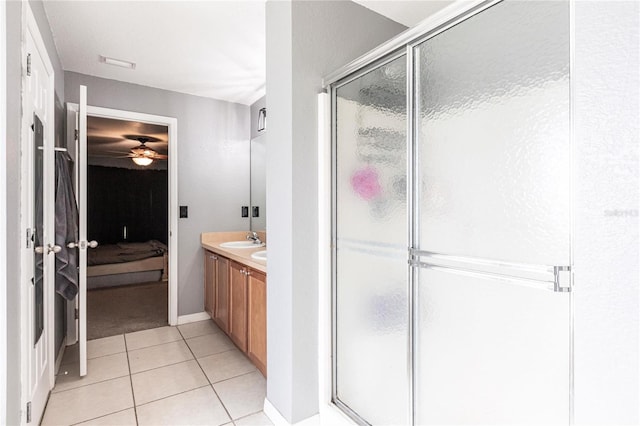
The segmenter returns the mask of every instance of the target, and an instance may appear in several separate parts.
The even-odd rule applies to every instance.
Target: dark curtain
[[[88,166],[88,239],[98,241],[100,245],[109,244],[114,244],[125,240],[123,230],[127,226],[127,242],[140,242],[154,239],[168,244],[168,174],[166,170],[137,170],[97,166]]]

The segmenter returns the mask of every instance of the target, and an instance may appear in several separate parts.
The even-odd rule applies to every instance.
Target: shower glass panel
[[[536,424],[569,422],[570,380],[570,293],[554,291],[554,282],[570,262],[570,160],[569,3],[564,1],[502,1],[415,46],[417,114],[417,177],[418,255],[416,296],[417,304],[415,375],[415,424]]]
[[[508,261],[547,264],[568,264],[570,249],[570,172],[569,1],[512,1],[506,0],[476,15],[419,45],[416,50],[417,76],[420,203],[420,246],[421,250]]]
[[[334,274],[334,401],[370,424],[403,424],[409,422],[408,331],[407,202],[407,142],[406,57],[401,56],[337,87],[334,91],[335,161]]]

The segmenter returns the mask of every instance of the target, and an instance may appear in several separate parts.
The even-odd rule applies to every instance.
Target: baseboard
[[[269,402],[267,398],[265,398],[263,408],[265,414],[272,422],[276,426],[291,426],[291,423],[288,422],[273,405]]]
[[[265,397],[263,408],[265,414],[272,422],[276,426],[292,426],[273,405]],[[313,416],[296,423],[294,424],[297,426],[316,426],[320,425],[320,418],[318,414]]]
[[[209,314],[206,312],[201,312],[197,313],[187,315],[179,316],[178,315],[178,320],[177,324],[180,325],[195,322],[207,320],[211,318]]]

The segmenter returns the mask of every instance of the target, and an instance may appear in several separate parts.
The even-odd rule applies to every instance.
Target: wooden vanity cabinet
[[[229,331],[229,289],[228,270],[229,260],[205,249],[204,262],[204,304],[205,310],[217,324],[225,333]]]
[[[215,298],[216,264],[216,255],[209,251],[205,250],[204,257],[204,309],[213,319],[215,310]]]
[[[225,333],[229,333],[229,318],[230,314],[229,303],[229,260],[220,256],[216,256],[216,265],[215,308],[215,312],[212,318]]]
[[[228,335],[238,348],[244,352],[262,373],[266,378],[267,344],[267,323],[266,274],[234,261],[205,250],[204,261],[204,282],[205,310],[222,330]]]
[[[247,317],[248,322],[247,333],[247,354],[256,366],[266,378],[267,346],[267,319],[266,310],[267,306],[266,285],[266,275],[258,271],[252,269],[248,269],[248,286]]]
[[[230,261],[229,267],[230,279],[230,312],[229,335],[233,342],[243,351],[247,352],[247,282],[246,277],[248,268],[234,261]]]

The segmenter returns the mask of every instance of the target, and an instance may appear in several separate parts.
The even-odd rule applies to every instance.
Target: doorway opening
[[[87,275],[87,339],[91,340],[168,325],[168,241],[169,235],[168,210],[168,126],[118,119],[89,116],[87,122],[87,225],[88,239],[98,242],[98,246],[88,252]]]
[[[88,251],[87,272],[87,339],[89,340],[177,323],[177,120],[173,118],[119,110],[87,106],[87,148],[86,161],[77,161],[76,182],[81,181],[80,173],[86,173],[87,193],[87,239],[97,241],[97,247]],[[77,341],[78,329],[76,321],[71,320],[67,329],[68,345]],[[67,128],[73,128],[78,108],[77,104],[68,104]],[[75,306],[69,305],[68,316],[74,315]],[[69,145],[75,145],[74,135],[69,135]]]

